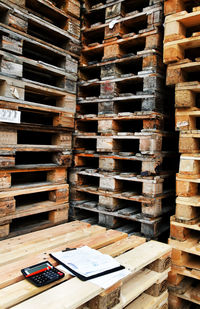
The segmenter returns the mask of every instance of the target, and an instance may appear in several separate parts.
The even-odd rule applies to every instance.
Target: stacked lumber
[[[199,118],[200,114],[199,103],[199,91],[200,87],[198,73],[199,75],[200,61],[198,54],[198,50],[200,46],[200,35],[199,31],[200,11],[197,1],[166,1],[165,6],[165,10],[166,14],[175,13],[166,17],[165,24],[164,55],[164,62],[168,64],[167,73],[167,84],[175,87],[176,126],[176,130],[179,131],[179,145],[180,159],[179,172],[176,178],[176,192],[177,196],[176,203],[176,213],[171,219],[171,230],[169,244],[173,247],[172,254],[172,270],[169,277],[170,291],[170,308],[199,308],[200,302],[200,263],[199,259],[200,253],[199,243],[200,231],[199,219],[200,211],[200,199],[199,186],[200,180],[199,165],[200,155],[199,140],[200,136],[199,127]]]
[[[0,5],[0,42],[1,46],[0,55],[0,190],[0,238],[14,235],[15,233],[31,231],[68,220],[68,202],[69,190],[67,182],[67,168],[71,165],[72,147],[72,131],[74,127],[74,119],[76,99],[77,66],[80,50],[80,2],[75,0],[50,1],[44,0],[33,0],[29,1],[21,0],[1,0]]]
[[[174,136],[170,132],[170,125],[174,120],[168,115],[171,109],[170,92],[166,97],[165,88],[165,73],[162,61],[163,10],[162,1],[131,1],[127,0],[115,2],[109,1],[92,1],[86,0],[84,4],[84,9],[82,19],[82,47],[79,70],[79,91],[74,139],[74,161],[75,167],[71,173],[71,204],[72,218],[79,219],[90,216],[94,216],[99,224],[112,228],[117,228],[128,224],[134,232],[142,233],[146,237],[157,238],[169,228],[169,215],[173,210],[173,194],[174,172],[176,165],[174,158]]]
[[[114,230],[108,230],[104,227],[96,226],[92,226],[88,223],[77,221],[63,224],[58,226],[49,228],[44,231],[40,231],[1,241],[0,258],[0,285],[1,289],[0,294],[0,306],[2,309],[9,308],[41,308],[78,308],[103,309],[107,308],[120,309],[124,308],[132,309],[143,308],[147,309],[160,308],[164,309],[168,307],[168,294],[166,280],[170,270],[171,258],[171,249],[169,245],[153,241],[145,242],[145,239],[137,236],[129,236],[125,233]],[[105,290],[99,286],[89,281],[84,282],[66,273],[65,277],[61,281],[61,285],[56,282],[40,288],[36,287],[23,278],[20,269],[30,265],[30,260],[32,264],[47,260],[55,266],[59,267],[55,261],[49,256],[49,253],[62,250],[66,248],[77,248],[85,245],[116,258],[115,259],[131,271],[130,275],[119,281],[109,288]]]

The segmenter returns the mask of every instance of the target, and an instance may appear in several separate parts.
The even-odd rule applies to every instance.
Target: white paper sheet
[[[86,246],[79,248],[75,250],[68,251],[62,252],[63,251],[52,253],[54,257],[67,266],[81,275],[88,277],[120,266],[120,265],[115,259],[108,255],[103,254],[96,250],[90,248]]]

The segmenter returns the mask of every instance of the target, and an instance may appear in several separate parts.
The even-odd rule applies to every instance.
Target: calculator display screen
[[[31,274],[37,271],[41,270],[50,266],[48,263],[43,263],[43,264],[36,266],[28,268],[26,268],[26,274]]]

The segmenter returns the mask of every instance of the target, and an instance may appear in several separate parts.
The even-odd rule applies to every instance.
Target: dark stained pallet
[[[165,212],[165,220],[161,217],[149,220],[143,216],[138,212],[137,214],[133,214],[135,210],[131,210],[127,208],[120,210],[111,212],[99,209],[95,207],[87,207],[87,203],[82,202],[84,203],[78,204],[71,203],[71,207],[73,214],[73,218],[79,219],[79,214],[76,210],[86,211],[86,216],[88,215],[87,213],[96,213],[98,220],[98,224],[104,226],[108,228],[117,228],[126,224],[126,223],[131,221],[131,225],[134,232],[138,232],[146,237],[150,238],[155,239],[168,230],[167,217],[169,218]],[[80,215],[83,216],[83,214]]]

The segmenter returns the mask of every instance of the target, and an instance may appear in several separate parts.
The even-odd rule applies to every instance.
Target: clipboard
[[[92,279],[109,274],[115,272],[125,269],[125,267],[121,265],[118,266],[113,268],[107,269],[107,270],[96,273],[93,275],[85,276],[82,274],[81,274],[73,269],[68,265],[67,265],[62,261],[63,260],[58,258],[52,253],[49,255],[60,264],[68,270],[74,275],[80,279],[80,280],[85,281]],[[75,250],[77,249],[67,249],[62,252],[68,251]]]

